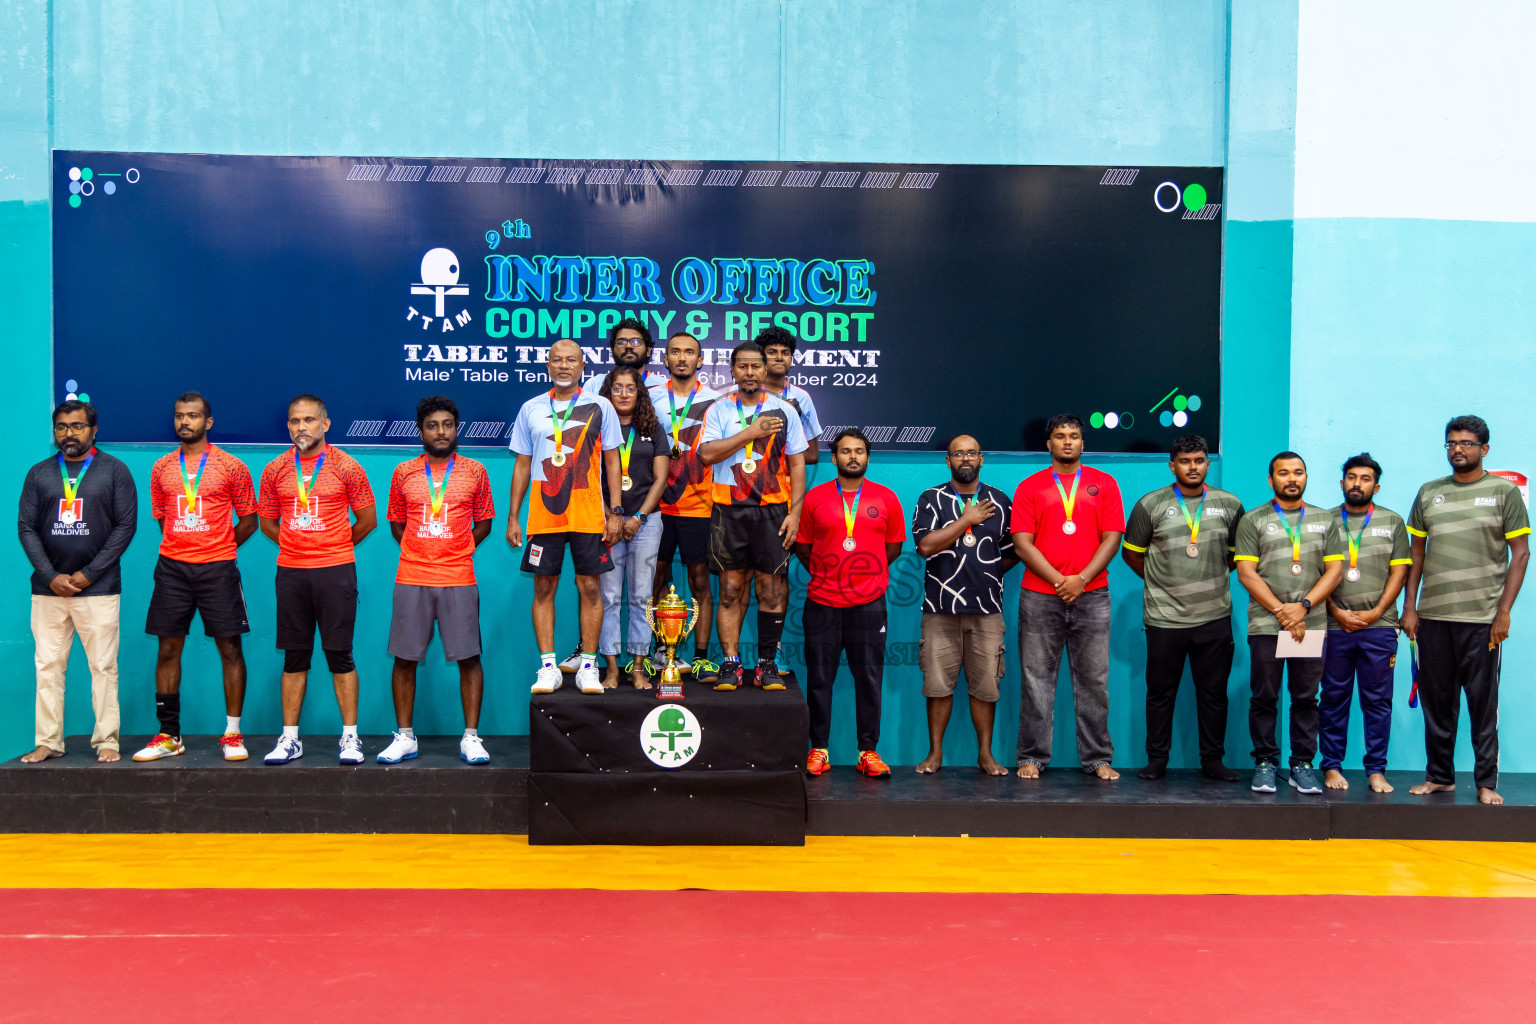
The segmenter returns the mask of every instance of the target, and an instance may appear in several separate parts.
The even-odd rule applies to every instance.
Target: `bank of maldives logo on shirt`
[[[72,500],[61,498],[58,503],[58,509],[57,522],[65,526],[84,525],[84,507],[83,498],[76,498]]]
[[[207,532],[209,527],[202,514],[202,499],[200,495],[189,504],[187,497],[183,494],[176,496],[176,514],[171,528],[177,532]]]
[[[639,738],[643,751],[652,762],[664,768],[679,768],[693,759],[700,746],[702,730],[697,718],[685,707],[675,704],[665,704],[655,707],[642,722]]]
[[[294,530],[318,532],[324,530],[325,526],[321,513],[321,504],[319,496],[309,496],[306,502],[302,502],[296,495],[292,500],[291,511],[287,521],[289,528]]]
[[[438,512],[434,515],[430,502],[423,502],[421,521],[417,530],[417,538],[430,539],[453,539],[453,534],[449,525],[448,513],[452,506],[448,503],[444,502]]]

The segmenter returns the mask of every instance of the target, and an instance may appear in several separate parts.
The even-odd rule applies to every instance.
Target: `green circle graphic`
[[[1207,193],[1203,186],[1195,182],[1186,187],[1183,193],[1183,202],[1187,210],[1191,212],[1197,212],[1207,204]]]
[[[1102,413],[1098,412],[1093,412],[1090,417],[1090,426],[1095,429],[1103,428],[1104,423],[1104,417]]]
[[[91,168],[87,167],[82,169],[81,174],[81,181],[90,181],[93,177],[93,172]]]
[[[81,204],[81,197],[77,194],[69,196],[69,205],[73,208],[78,208]]]
[[[1176,411],[1184,411],[1187,407],[1187,401],[1186,397],[1182,395],[1177,395],[1173,401],[1173,406]]]

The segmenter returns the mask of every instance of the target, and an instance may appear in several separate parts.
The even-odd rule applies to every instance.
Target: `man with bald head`
[[[562,686],[563,677],[556,658],[554,640],[554,599],[567,547],[571,551],[580,599],[581,654],[574,680],[583,694],[604,692],[595,663],[602,615],[599,575],[613,569],[608,547],[617,538],[622,519],[620,449],[622,441],[617,413],[607,399],[579,391],[585,358],[576,342],[563,338],[549,348],[547,366],[552,389],[524,403],[513,426],[510,448],[516,454],[507,538],[510,547],[524,549],[522,569],[536,577],[532,619],[541,661],[532,693],[548,693]],[[526,544],[520,521],[522,502],[531,485]],[[602,491],[604,479],[608,487],[607,501]]]
[[[1011,502],[1005,493],[978,480],[984,458],[978,442],[966,434],[951,440],[947,456],[951,480],[922,492],[914,511],[912,533],[918,553],[926,559],[920,657],[930,739],[930,752],[915,770],[925,774],[937,772],[942,764],[942,743],[961,669],[966,673],[971,718],[978,738],[978,769],[993,776],[1008,774],[991,753],[992,730],[1004,658],[1003,577],[1017,563],[1010,530]]]

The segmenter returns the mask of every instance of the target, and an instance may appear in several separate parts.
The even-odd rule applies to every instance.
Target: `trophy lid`
[[[659,609],[665,609],[686,610],[687,606],[683,601],[676,593],[675,584],[669,586],[669,593],[655,606]]]

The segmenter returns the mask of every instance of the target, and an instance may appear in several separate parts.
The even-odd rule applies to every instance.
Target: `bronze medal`
[[[1294,576],[1301,576],[1303,572],[1302,562],[1296,561],[1292,561],[1290,568],[1290,573]]]
[[[1197,543],[1190,543],[1186,548],[1186,554],[1191,558],[1197,558],[1199,555],[1199,548]]]
[[[677,459],[681,458],[683,451],[682,446],[675,444],[671,447],[670,456],[673,459]]]

